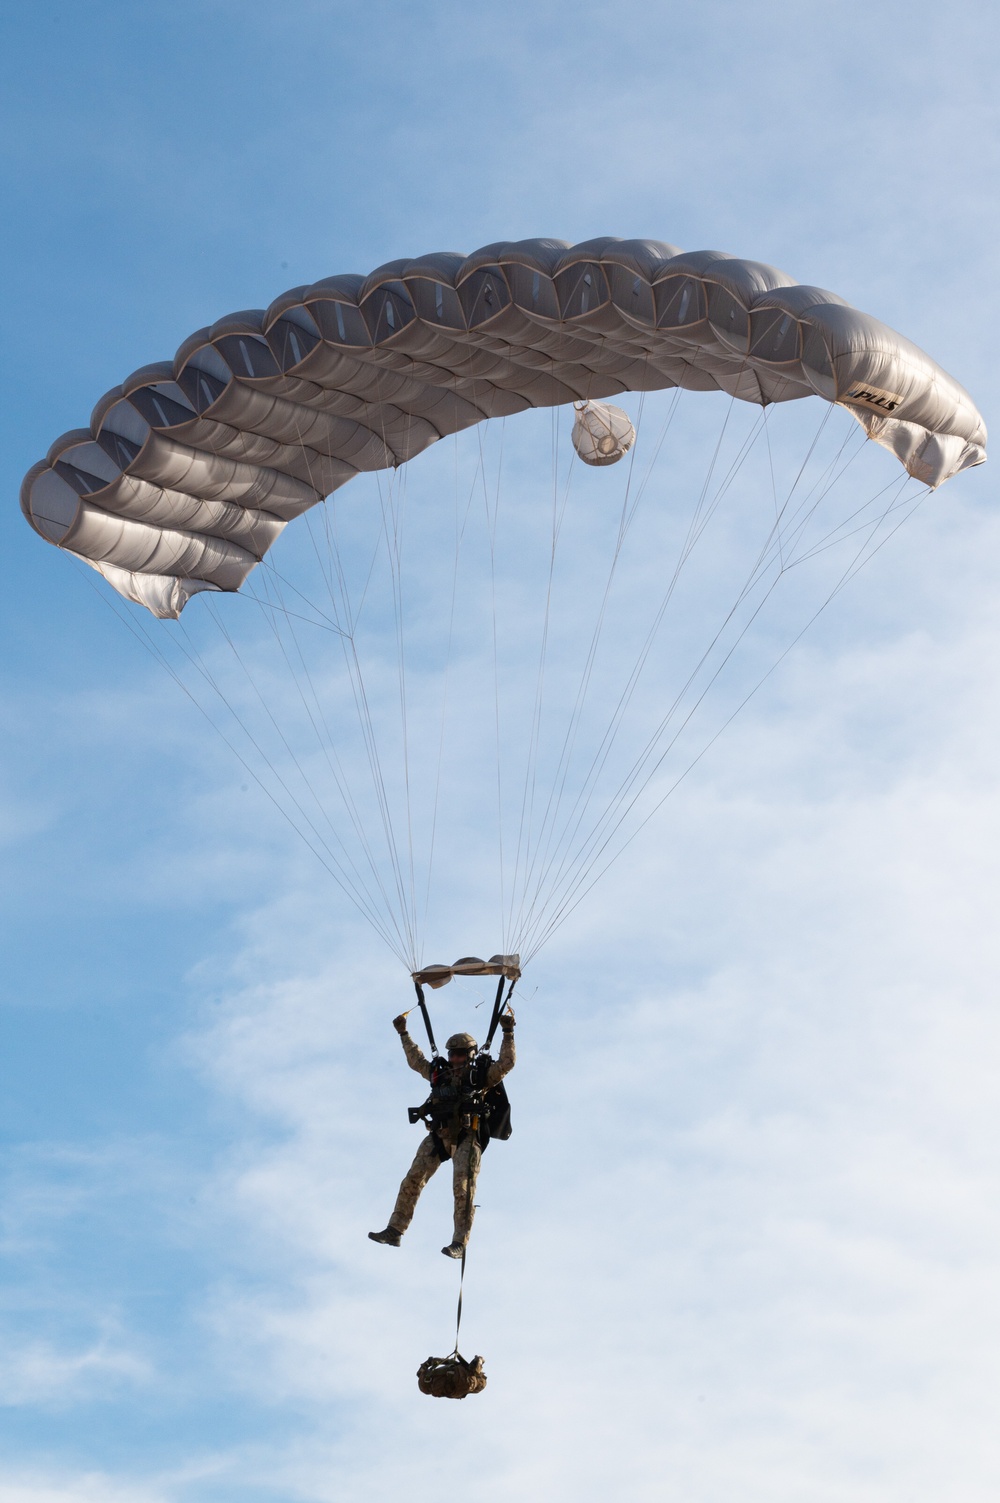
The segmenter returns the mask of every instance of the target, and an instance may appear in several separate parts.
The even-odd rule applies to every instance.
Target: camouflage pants
[[[469,1134],[456,1146],[448,1144],[453,1166],[454,1220],[454,1243],[467,1244],[474,1215],[474,1195],[481,1159],[481,1150],[475,1137]],[[409,1226],[419,1197],[425,1185],[441,1164],[434,1138],[429,1133],[420,1144],[411,1166],[403,1180],[388,1224],[402,1234]]]

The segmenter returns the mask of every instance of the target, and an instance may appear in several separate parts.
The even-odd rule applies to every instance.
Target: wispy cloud
[[[61,1405],[105,1394],[123,1381],[131,1386],[149,1378],[149,1364],[109,1338],[80,1350],[59,1350],[47,1343],[32,1341],[22,1344],[6,1344],[0,1367],[0,1406]]]
[[[110,1475],[94,1473],[75,1475],[71,1473],[61,1475],[19,1470],[17,1474],[10,1474],[0,1481],[0,1498],[3,1503],[159,1503],[165,1494],[144,1483],[124,1483]]]

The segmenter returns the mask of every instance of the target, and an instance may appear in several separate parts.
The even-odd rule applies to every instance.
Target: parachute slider
[[[465,957],[448,966],[438,964],[428,966],[411,974],[413,981],[419,985],[425,984],[437,989],[446,984],[455,976],[501,976],[515,982],[521,975],[519,955],[501,955],[497,954],[486,961],[476,957]]]
[[[605,466],[618,462],[632,446],[636,438],[635,430],[627,414],[619,408],[609,404],[593,401],[578,401],[574,403],[575,418],[571,436],[576,453],[584,463],[593,466]]]

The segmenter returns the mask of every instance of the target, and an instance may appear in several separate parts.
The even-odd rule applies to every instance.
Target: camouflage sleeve
[[[407,1062],[411,1069],[421,1074],[425,1080],[430,1080],[431,1065],[419,1047],[406,1031],[400,1036]]]
[[[516,1054],[513,1028],[504,1032],[498,1060],[491,1065],[486,1077],[486,1088],[490,1090],[494,1086],[513,1069],[516,1061]]]

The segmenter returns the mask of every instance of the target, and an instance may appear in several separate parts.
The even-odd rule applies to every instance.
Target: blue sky
[[[414,1145],[402,1110],[415,1097],[388,1020],[408,996],[406,978],[107,610],[90,578],[29,531],[16,505],[21,475],[112,384],[226,311],[265,305],[284,288],[404,255],[531,235],[642,235],[759,258],[838,292],[917,341],[970,389],[990,425],[995,407],[998,23],[986,3],[674,5],[351,6],[289,2],[7,7],[2,19],[5,354],[2,369],[4,544],[0,850],[5,879],[0,1028],[0,1503],[213,1503],[230,1498],[352,1500],[403,1490],[418,1503],[474,1468],[478,1497],[797,1500],[995,1499],[1000,1469],[992,1402],[998,1377],[997,864],[997,517],[990,465],[934,496],[817,626],[526,977],[519,1017],[514,1138],[486,1158],[465,1318],[469,1347],[485,1354],[491,1387],[466,1405],[433,1404],[416,1393],[416,1364],[450,1343],[455,1271],[437,1254],[447,1228],[445,1187],[435,1182],[400,1255],[370,1245]],[[441,1027],[469,1025],[467,999],[441,994]],[[437,960],[491,943],[459,932]]]

